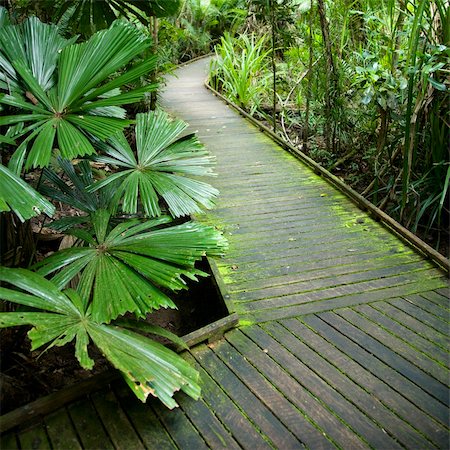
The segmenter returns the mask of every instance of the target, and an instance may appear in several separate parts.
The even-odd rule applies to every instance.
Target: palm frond
[[[163,198],[172,216],[177,217],[201,212],[203,208],[212,208],[219,191],[211,186],[192,177],[203,176],[212,176],[213,159],[195,136],[191,135],[179,139],[180,134],[187,128],[187,124],[180,120],[172,120],[163,110],[136,115],[136,153],[131,149],[123,134],[116,135],[108,141],[108,145],[101,146],[102,152],[108,155],[94,158],[98,161],[120,167],[121,171],[92,186],[91,191],[102,189],[111,184],[115,185],[117,199],[122,201],[122,210],[127,213],[135,214],[138,210],[140,202],[146,215],[156,217],[162,213],[158,198]]]
[[[55,207],[46,199],[23,180],[7,168],[0,164],[0,212],[5,211],[13,210],[20,220],[23,222],[34,216],[44,213],[50,216],[54,215]]]
[[[0,125],[25,124],[22,136],[27,136],[29,143],[25,150],[30,150],[24,167],[46,167],[49,163],[53,149],[58,148],[65,159],[96,153],[92,143],[92,137],[102,140],[122,130],[132,122],[125,120],[126,111],[120,106],[137,101],[149,91],[154,90],[156,85],[152,84],[123,93],[118,88],[137,79],[156,67],[156,57],[151,57],[117,76],[117,72],[126,66],[138,55],[148,48],[151,42],[129,22],[117,20],[107,29],[93,35],[87,42],[75,44],[60,37],[56,26],[41,23],[37,18],[28,19],[21,25],[9,25],[0,30],[0,68],[3,75],[0,79],[0,88],[9,92],[0,96],[0,103],[19,109],[16,115],[6,115],[0,118]],[[9,81],[21,87],[21,91],[10,92]]]
[[[77,274],[82,274],[77,288],[83,298],[92,298],[92,316],[96,321],[107,322],[127,312],[132,312],[139,316],[145,316],[149,311],[162,307],[176,307],[163,290],[175,291],[186,288],[186,279],[195,279],[206,274],[195,268],[195,263],[206,255],[221,255],[227,246],[226,241],[221,234],[214,229],[197,223],[187,223],[160,229],[171,220],[168,216],[143,222],[137,219],[123,222],[111,229],[110,221],[111,215],[108,211],[99,209],[91,215],[93,226],[92,232],[76,229],[68,232],[81,240],[85,245],[57,252],[36,265],[35,269],[42,275],[54,274],[52,281],[60,288],[64,288]]]
[[[159,398],[169,409],[178,406],[172,395],[180,389],[195,399],[200,397],[199,374],[182,357],[158,343],[128,329],[115,325],[105,325],[94,320],[87,308],[88,301],[73,290],[60,291],[54,284],[43,277],[28,270],[0,267],[0,280],[21,290],[0,287],[0,298],[44,311],[42,312],[14,312],[0,313],[0,328],[29,325],[34,326],[28,333],[34,350],[48,344],[48,347],[64,345],[75,340],[75,355],[83,368],[92,369],[94,362],[87,351],[91,339],[114,367],[119,370],[137,397],[144,402],[150,394]],[[162,334],[178,343],[178,338],[153,326],[145,331]],[[128,328],[134,327],[129,320],[123,324]]]

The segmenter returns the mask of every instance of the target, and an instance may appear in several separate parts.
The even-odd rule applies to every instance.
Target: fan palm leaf
[[[129,320],[124,322],[126,328],[115,325],[105,325],[94,320],[90,313],[87,300],[73,290],[60,291],[56,285],[36,273],[23,269],[11,269],[0,266],[0,281],[11,285],[21,290],[0,287],[0,298],[5,300],[36,309],[44,312],[14,312],[0,313],[0,328],[15,326],[32,325],[33,327],[28,333],[34,350],[44,346],[61,346],[75,340],[75,355],[83,368],[92,369],[94,362],[89,355],[88,346],[91,339],[114,367],[119,370],[135,394],[141,401],[145,401],[150,394],[159,398],[169,409],[178,406],[172,395],[180,389],[195,399],[199,399],[200,389],[198,384],[199,374],[180,356],[162,345],[127,328],[133,327]],[[137,327],[145,332],[163,335],[181,345],[185,345],[182,340],[166,330],[143,323]]]
[[[56,28],[51,25],[42,24],[37,18],[27,20],[23,26],[9,25],[0,29],[0,45],[22,91],[14,89],[0,95],[0,103],[20,109],[18,114],[0,117],[0,125],[27,124],[17,138],[26,136],[23,145],[16,150],[22,155],[28,150],[25,167],[44,167],[49,164],[53,148],[58,147],[62,156],[67,159],[95,153],[90,137],[104,140],[129,125],[131,121],[125,120],[125,110],[119,106],[139,101],[146,92],[156,88],[153,84],[124,93],[117,89],[156,68],[156,57],[151,57],[112,79],[113,75],[149,47],[150,43],[141,32],[125,21],[115,21],[109,29],[97,33],[84,43],[66,45],[67,41],[57,37]],[[8,77],[7,65],[2,64],[4,77]],[[54,39],[54,45],[47,44],[48,39]],[[18,160],[26,159],[21,156]]]
[[[108,322],[127,312],[131,312],[142,317],[152,310],[162,307],[176,307],[163,290],[175,291],[186,288],[185,278],[194,279],[205,274],[194,267],[195,263],[205,255],[221,255],[226,247],[226,242],[222,235],[214,229],[197,223],[189,223],[161,228],[172,220],[168,216],[143,222],[137,219],[123,222],[111,229],[110,223],[111,213],[101,209],[91,214],[93,230],[75,229],[68,232],[78,238],[84,245],[57,252],[36,265],[35,268],[40,275],[55,274],[51,280],[60,288],[64,288],[76,275],[81,274],[77,289],[83,298],[92,299],[92,316],[95,321]]]
[[[117,199],[122,201],[122,210],[127,213],[134,214],[138,212],[139,200],[146,215],[156,217],[161,214],[159,196],[165,201],[172,216],[177,217],[202,212],[202,207],[209,208],[214,207],[214,198],[220,193],[208,184],[191,177],[196,176],[212,176],[213,159],[195,136],[190,135],[180,139],[180,134],[189,126],[181,120],[173,120],[163,111],[153,111],[148,113],[136,115],[136,152],[132,150],[124,135],[121,133],[109,139],[108,145],[101,145],[102,153],[109,155],[96,157],[97,161],[119,167],[120,171],[93,185],[90,190],[94,191],[114,183]]]
[[[74,28],[85,36],[89,36],[96,31],[107,27],[120,15],[129,19],[134,18],[148,26],[150,16],[160,17],[164,17],[176,14],[179,9],[181,4],[181,0],[105,0],[101,1],[95,0],[55,0],[51,0],[51,7],[56,6],[56,17],[59,18],[65,17],[69,26]],[[50,3],[49,0],[44,0],[43,4]]]
[[[36,191],[27,183],[7,168],[0,164],[0,212],[13,210],[20,220],[23,222],[34,216],[44,213],[51,216],[55,213],[55,208],[51,203]]]

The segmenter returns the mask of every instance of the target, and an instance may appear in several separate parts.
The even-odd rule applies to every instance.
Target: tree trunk
[[[309,53],[308,74],[309,72],[306,99],[305,124],[303,132],[303,147],[306,151],[308,146],[309,130],[310,108],[310,104],[312,93],[312,89],[313,73],[312,71],[314,54],[313,41],[313,17],[314,5],[313,0],[310,0],[309,25]]]
[[[276,36],[276,27],[275,6],[273,0],[270,0],[271,16],[271,23],[272,45],[272,53],[271,57],[272,63],[273,87],[273,108],[272,112],[273,128],[274,134],[276,131],[276,106],[277,102],[276,93],[276,63],[275,58]]]
[[[330,36],[329,25],[326,15],[324,1],[322,0],[317,0],[318,10],[320,20],[323,42],[325,49],[326,71],[325,105],[325,117],[326,121],[325,128],[325,140],[327,148],[334,150],[335,144],[333,136],[335,132],[335,127],[332,126],[333,116],[333,110],[335,106],[335,100],[338,95],[338,88],[337,77]]]

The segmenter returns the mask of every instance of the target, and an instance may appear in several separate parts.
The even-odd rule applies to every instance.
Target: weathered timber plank
[[[205,450],[208,448],[204,440],[200,435],[197,429],[193,425],[182,411],[178,408],[171,410],[169,410],[159,402],[153,402],[152,406],[155,412],[164,425],[172,439],[180,449],[188,449]]]
[[[409,379],[408,376],[414,378],[415,372],[409,373],[407,372],[405,376],[389,365],[381,360],[373,357],[371,353],[367,350],[366,346],[370,344],[370,340],[361,335],[363,333],[355,333],[363,340],[357,343],[343,333],[344,331],[349,332],[349,326],[343,323],[343,320],[330,320],[337,317],[330,317],[331,313],[322,313],[320,317],[312,316],[306,316],[302,320],[319,332],[332,337],[333,342],[356,361],[363,365],[375,375],[388,383],[406,398],[417,405],[425,412],[446,427],[448,423],[448,410],[444,404],[423,390]],[[404,365],[400,362],[394,360],[394,366],[403,369]],[[321,319],[324,315],[331,323]],[[341,325],[344,329],[333,327]],[[418,376],[419,381],[422,378]]]
[[[352,262],[351,258],[336,265],[336,261],[330,261],[326,267],[316,270],[310,270],[302,266],[296,267],[297,271],[292,270],[287,273],[280,276],[266,276],[262,279],[251,279],[240,283],[235,281],[232,286],[229,292],[234,292],[258,290],[296,283],[309,280],[322,279],[344,275],[364,273],[378,269],[393,268],[407,264],[416,262],[420,260],[419,255],[399,255],[387,257],[375,258],[364,254],[365,258],[353,258],[357,260]]]
[[[292,333],[307,344],[311,348],[332,364],[343,374],[361,387],[402,419],[413,427],[434,444],[438,448],[446,447],[448,439],[448,430],[433,419],[418,406],[403,396],[389,384],[390,379],[383,376],[378,376],[370,370],[373,365],[377,366],[377,362],[373,356],[323,322],[319,321],[320,327],[314,326],[314,322],[306,325],[306,320],[312,318],[316,321],[319,319],[312,316],[302,318],[303,323],[296,319],[287,319],[282,321],[283,325]],[[412,444],[410,448],[416,448]]]
[[[264,309],[281,308],[281,307],[321,300],[330,299],[335,299],[338,297],[360,294],[368,295],[372,291],[384,290],[388,291],[392,287],[396,287],[413,283],[417,283],[422,284],[422,280],[429,282],[436,279],[443,283],[441,273],[435,269],[430,269],[412,273],[407,273],[378,280],[373,280],[358,282],[341,286],[322,288],[321,283],[316,283],[313,281],[309,282],[310,290],[305,283],[305,291],[297,293],[288,293],[291,295],[286,295],[265,299],[251,301],[241,300],[240,296],[236,299],[232,296],[236,303],[245,303],[245,309],[249,311],[260,311]]]
[[[424,391],[437,399],[444,405],[447,403],[447,390],[445,386],[434,378],[425,373],[398,353],[394,352],[378,340],[373,338],[368,334],[366,329],[358,328],[363,325],[372,332],[375,332],[368,321],[354,313],[348,312],[345,309],[334,312],[326,312],[320,315],[320,318],[339,330],[340,332],[356,342],[399,373],[404,377],[410,380]],[[433,402],[436,409],[443,411],[442,406]],[[351,323],[353,319],[357,324]],[[432,398],[427,400],[431,402]]]
[[[376,309],[392,318],[394,320],[404,325],[414,332],[427,339],[432,343],[439,346],[446,351],[448,351],[448,338],[444,335],[436,331],[432,328],[401,310],[391,304],[392,300],[384,302],[377,302],[372,304],[371,306]],[[402,299],[394,299],[398,301]]]
[[[284,278],[293,279],[297,276],[305,280],[309,273],[313,279],[321,273],[329,271],[337,271],[341,268],[348,270],[356,266],[373,267],[384,264],[384,260],[389,261],[395,261],[397,257],[402,262],[410,259],[414,260],[415,256],[411,253],[398,253],[386,256],[385,252],[377,251],[355,254],[350,253],[346,255],[332,257],[315,261],[309,261],[305,258],[298,260],[290,259],[286,261],[280,266],[276,264],[264,267],[248,269],[244,272],[237,270],[233,271],[229,271],[223,276],[230,286],[230,289],[256,285],[261,282],[263,286],[266,279],[269,286],[272,282],[276,283]]]
[[[435,361],[426,355],[419,352],[409,344],[382,329],[378,324],[371,321],[371,317],[363,317],[355,311],[347,309],[342,309],[335,312],[340,316],[349,322],[363,332],[376,340],[395,354],[400,356],[416,366],[422,371],[432,376],[437,382],[427,376],[420,376],[425,379],[420,383],[415,379],[416,384],[425,385],[428,387],[434,386],[433,393],[435,390],[445,397],[440,400],[445,400],[449,377],[449,372],[443,367]],[[386,354],[388,354],[390,360],[396,360],[395,356],[378,345],[376,345],[381,351],[383,360],[386,361]],[[397,369],[403,374],[406,372]]]
[[[368,270],[363,272],[359,271],[348,274],[342,274],[325,276],[315,279],[313,278],[271,287],[263,287],[260,289],[238,291],[239,301],[253,301],[302,293],[322,289],[334,288],[351,284],[363,283],[378,284],[382,287],[389,285],[391,279],[394,286],[400,279],[401,274],[407,275],[406,280],[410,281],[412,275],[417,271],[417,276],[421,276],[420,272],[424,270],[422,261],[418,261],[405,264],[377,269]],[[377,282],[383,278],[383,284]],[[431,270],[439,276],[439,272],[434,272],[436,269]],[[364,291],[363,287],[360,292]]]
[[[289,401],[302,411],[314,423],[338,446],[355,448],[367,448],[367,444],[365,443],[317,399],[309,392],[301,388],[298,383],[277,364],[271,359],[269,355],[263,352],[249,339],[241,331],[235,331],[232,333],[228,333],[226,337],[229,342],[250,362],[279,390],[284,394]]]
[[[450,298],[450,288],[448,285],[446,288],[438,289],[437,288],[436,293],[442,296],[448,302]],[[446,303],[447,305],[449,304],[447,303]]]
[[[83,448],[93,450],[104,450],[115,449],[104,429],[103,425],[98,416],[89,398],[72,404],[67,407],[68,411],[81,442]]]
[[[444,308],[429,300],[425,297],[426,293],[420,295],[414,294],[404,297],[405,300],[413,304],[419,308],[424,310],[429,313],[437,317],[441,320],[448,325],[450,317],[448,308]]]
[[[123,409],[146,448],[157,450],[172,450],[177,448],[175,444],[149,405],[143,403],[133,394],[125,383],[114,383],[114,390]]]
[[[390,436],[379,434],[379,426],[372,421],[364,414],[353,406],[353,404],[316,374],[290,351],[286,349],[262,329],[256,326],[251,327],[245,327],[241,330],[277,363],[300,384],[297,389],[304,389],[308,391],[341,420],[356,434],[369,445],[375,448],[387,447],[391,449],[397,449],[402,448]]]
[[[45,429],[44,425],[37,425],[33,427],[20,432],[19,434],[20,448],[26,450],[49,450],[52,448],[48,439]]]
[[[337,367],[327,360],[326,356],[317,351],[315,347],[316,339],[308,339],[301,332],[303,341],[289,330],[289,322],[285,323],[286,327],[276,322],[264,323],[263,328],[275,339],[319,376],[340,393],[357,408],[377,423],[388,435],[380,432],[379,428],[375,431],[375,435],[370,434],[365,436],[369,443],[373,444],[377,441],[382,443],[378,448],[390,448],[389,441],[389,435],[405,447],[418,448],[427,448],[433,445],[410,425],[395,414],[380,400],[366,390],[367,386],[362,387],[357,383],[362,381],[359,377],[356,383]],[[348,407],[349,414],[353,411],[354,407]],[[342,361],[343,357],[338,359]],[[333,352],[338,355],[337,351]]]
[[[220,386],[233,401],[241,411],[245,411],[245,416],[241,416],[239,421],[236,427],[242,427],[243,423],[242,419],[250,420],[255,428],[260,434],[260,445],[269,446],[267,440],[274,440],[272,445],[277,446],[278,443],[282,442],[292,448],[292,444],[299,445],[298,441],[290,432],[266,406],[258,400],[256,396],[245,386],[209,348],[204,347],[194,355],[201,366]],[[252,445],[249,441],[250,435],[244,441],[240,441],[240,444],[248,448]],[[220,345],[220,341],[212,345]],[[214,408],[208,399],[208,403]],[[239,437],[235,436],[238,441]]]
[[[108,389],[97,392],[92,395],[92,401],[103,424],[110,438],[116,447],[125,447],[130,450],[133,449],[140,450],[145,448],[118,402],[112,390]]]
[[[374,308],[373,305],[359,305],[354,308],[357,312],[364,315],[372,320],[377,326],[381,327],[397,337],[403,340],[416,349],[439,363],[445,367],[450,368],[449,352],[406,327],[403,323],[399,323],[387,315]]]
[[[0,449],[5,450],[15,450],[19,448],[17,440],[16,433],[14,432],[8,432],[10,433],[2,434],[0,437]]]
[[[70,418],[66,410],[63,408],[45,417],[45,421],[44,421],[49,439],[51,443],[51,447],[54,449],[69,450],[78,450],[82,448]]]
[[[211,409],[201,400],[196,401],[187,397],[181,402],[181,406],[185,414],[197,429],[202,436],[209,448],[216,448],[239,449],[241,448],[231,435],[229,431],[225,429],[224,425],[220,422]]]
[[[417,307],[402,299],[393,300],[389,303],[402,310],[410,316],[415,318],[421,322],[427,325],[436,330],[444,335],[449,335],[449,328],[448,324],[439,318],[427,312],[422,309]]]
[[[449,290],[450,288],[446,287],[448,288],[438,289],[435,291],[429,291],[421,294],[423,297],[448,311],[450,311],[450,305]]]
[[[285,307],[275,307],[271,309],[257,310],[250,310],[246,307],[253,303],[242,303],[237,306],[237,311],[240,315],[241,319],[248,315],[252,320],[258,322],[315,313],[334,310],[340,308],[378,301],[397,297],[401,294],[417,293],[423,290],[434,289],[443,283],[440,277],[422,282],[416,281],[389,288],[375,289],[370,291],[353,293],[349,295],[342,294],[333,296],[323,295],[318,291],[311,293],[303,294],[304,302]],[[314,301],[310,301],[313,294],[320,297]]]
[[[298,410],[260,373],[235,349],[227,341],[222,341],[214,345],[213,349],[216,354],[254,394],[258,397],[297,438],[299,441],[291,439],[289,434],[285,432],[280,434],[281,446],[273,439],[278,448],[299,448],[300,442],[304,442],[309,448],[329,448],[334,447],[332,443],[325,438],[322,431],[316,427]]]

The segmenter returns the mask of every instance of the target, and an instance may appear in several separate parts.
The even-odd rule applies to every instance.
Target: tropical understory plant
[[[193,134],[179,138],[187,125],[160,111],[130,117],[123,106],[137,101],[156,86],[152,84],[132,89],[129,85],[156,66],[155,56],[142,57],[150,43],[140,31],[124,20],[114,21],[108,29],[96,33],[83,43],[61,37],[59,28],[31,18],[18,25],[10,24],[4,9],[0,8],[0,89],[1,127],[0,203],[1,219],[12,213],[27,226],[31,217],[43,214],[51,217],[60,203],[70,206],[76,213],[51,222],[47,225],[73,238],[74,245],[36,262],[31,254],[32,270],[0,267],[0,299],[20,306],[20,310],[0,313],[0,327],[33,326],[28,334],[34,349],[63,345],[75,340],[75,354],[82,367],[89,369],[94,365],[87,349],[91,341],[121,373],[136,395],[143,401],[152,393],[171,409],[177,405],[172,395],[180,389],[194,398],[199,397],[198,373],[187,365],[182,357],[151,339],[148,335],[160,335],[183,347],[184,343],[174,335],[148,323],[149,314],[159,308],[174,308],[169,292],[187,288],[186,280],[206,275],[195,266],[206,255],[221,255],[226,248],[226,241],[216,229],[193,222],[182,222],[179,218],[212,207],[218,191],[197,177],[212,174],[213,161]],[[30,172],[38,182],[33,186],[26,181]],[[144,59],[133,65],[133,60],[139,56]],[[136,121],[135,129],[127,128]]]

